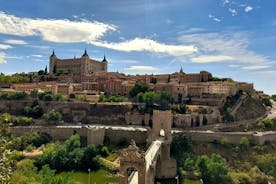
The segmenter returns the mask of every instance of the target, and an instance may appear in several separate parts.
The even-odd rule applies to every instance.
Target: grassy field
[[[114,175],[115,174],[110,174],[110,173],[104,170],[97,170],[99,171],[91,172],[90,175],[90,183],[88,181],[89,177],[88,173],[80,172],[76,172],[72,173],[71,177],[72,177],[73,184],[116,184],[119,183],[119,179],[118,176]],[[63,176],[69,173],[65,172],[62,172],[64,173],[60,173],[59,175]]]
[[[184,184],[201,184],[201,182],[199,181],[193,180],[185,179],[183,183]]]

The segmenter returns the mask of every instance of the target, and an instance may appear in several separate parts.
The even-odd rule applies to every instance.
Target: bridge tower
[[[120,175],[119,184],[154,184],[156,178],[159,179],[170,179],[176,177],[176,160],[170,157],[170,145],[172,141],[171,129],[172,121],[172,115],[171,111],[165,111],[153,110],[153,127],[150,129],[148,129],[148,135],[147,142],[149,146],[146,152],[141,152],[135,144],[134,142],[127,148],[121,153],[120,160],[120,167],[119,171]]]
[[[171,111],[170,110],[162,111],[158,110],[154,110],[153,113],[153,124],[152,129],[148,131],[148,137],[147,142],[149,145],[152,141],[160,139],[164,139],[162,144],[160,157],[158,159],[156,165],[155,178],[161,179],[166,178],[172,178],[176,177],[177,166],[176,165],[176,160],[170,157],[170,147],[172,140],[172,136],[171,131],[173,116]]]
[[[119,184],[127,184],[131,183],[140,184],[146,184],[146,177],[145,179],[146,171],[146,165],[145,154],[144,152],[139,150],[134,141],[132,141],[128,148],[127,148],[121,153],[120,158],[119,180]]]

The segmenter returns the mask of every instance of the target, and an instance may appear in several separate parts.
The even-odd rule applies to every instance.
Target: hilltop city
[[[65,183],[79,180],[66,173],[66,177],[58,173],[70,171],[88,171],[88,183],[94,179],[98,183],[142,184],[191,182],[216,183],[275,183],[276,173],[275,157],[276,127],[276,107],[275,96],[270,96],[254,89],[254,84],[236,81],[230,78],[220,78],[207,71],[200,71],[196,73],[190,73],[181,67],[178,71],[168,74],[158,74],[132,75],[116,72],[108,72],[108,59],[105,55],[101,61],[90,58],[87,49],[81,56],[67,59],[58,58],[58,53],[52,52],[49,57],[49,65],[39,71],[26,73],[17,73],[9,76],[0,74],[0,116],[2,144],[9,148],[10,156],[5,150],[1,150],[1,158],[7,160],[1,168],[2,183],[26,183],[48,179],[49,183],[53,183],[59,180]],[[110,178],[96,175],[89,176],[91,172],[99,171],[110,174]]]

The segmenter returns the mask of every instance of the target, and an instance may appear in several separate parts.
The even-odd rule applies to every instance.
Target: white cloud
[[[196,47],[189,45],[170,45],[156,42],[156,41],[149,39],[143,38],[135,38],[135,39],[117,43],[112,43],[97,41],[92,41],[89,43],[97,46],[104,47],[111,49],[128,52],[135,51],[145,51],[162,54],[166,54],[174,56],[179,56],[188,55],[197,52],[198,49]]]
[[[189,34],[193,33],[204,32],[205,30],[205,29],[197,27],[190,27],[192,28],[188,28],[183,31],[179,32],[181,34]]]
[[[231,2],[228,0],[223,0],[222,4],[223,2],[223,5],[225,5],[229,3]]]
[[[214,15],[210,14],[207,16],[213,20],[213,21],[220,22],[222,21],[222,18],[215,17]]]
[[[275,77],[276,73],[276,70],[270,70],[266,71],[262,71],[257,73],[269,75],[274,75]]]
[[[126,70],[139,71],[143,71],[148,72],[157,71],[158,69],[152,66],[131,66],[127,68],[124,69]]]
[[[240,67],[240,65],[232,64],[233,65],[228,65],[228,67],[232,68],[236,68]]]
[[[228,61],[233,60],[233,58],[229,56],[219,55],[215,55],[213,56],[209,55],[205,55],[203,56],[202,56],[191,58],[192,62],[197,63],[208,63],[217,62]]]
[[[34,54],[36,55],[30,55],[33,57],[42,58],[44,56],[40,55]]]
[[[22,40],[8,39],[10,40],[5,40],[4,42],[9,44],[20,45],[24,45],[28,43],[23,40]]]
[[[20,60],[23,59],[27,58],[23,56],[9,55],[4,57],[7,59],[17,59],[15,60],[20,59]]]
[[[6,53],[0,52],[0,64],[6,63],[5,54]]]
[[[0,49],[3,50],[9,49],[13,47],[12,46],[4,44],[0,44]]]
[[[122,60],[113,60],[108,63],[118,63],[131,64],[135,64],[140,63],[136,60],[126,59]]]
[[[194,44],[198,49],[198,54],[207,55],[216,55],[229,56],[233,58],[235,62],[242,63],[247,63],[258,65],[266,65],[272,62],[266,57],[262,55],[256,53],[248,48],[250,44],[249,32],[237,32],[235,33],[231,32],[228,33],[207,33],[195,34],[183,35],[178,39],[184,44]]]
[[[174,23],[171,19],[167,18],[166,17],[165,22],[166,24],[170,25]]]
[[[248,12],[253,10],[253,7],[249,6],[246,6],[244,9],[245,12]]]
[[[29,47],[37,49],[45,50],[49,50],[51,48],[49,46],[37,45],[27,45],[27,47]]]
[[[228,10],[231,14],[232,16],[236,16],[238,14],[236,9],[230,8],[228,8]]]
[[[80,21],[76,21],[53,19],[38,19],[22,18],[7,14],[4,12],[0,12],[0,33],[19,36],[41,36],[44,40],[54,42],[70,43],[77,42],[86,42],[100,38],[108,31],[113,31],[117,28],[113,25],[94,21],[94,22],[89,21],[85,20]]]
[[[253,66],[248,66],[242,67],[242,69],[247,70],[257,70],[262,69],[269,68],[272,66],[264,65],[251,65]]]

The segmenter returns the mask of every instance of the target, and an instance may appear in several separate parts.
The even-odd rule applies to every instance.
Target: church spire
[[[55,57],[56,55],[55,56],[55,51],[53,49],[52,55],[49,57]]]
[[[104,57],[102,61],[103,62],[107,62],[105,54]]]
[[[180,73],[184,73],[181,65]]]
[[[85,48],[84,55],[83,53],[82,57],[89,57],[87,53],[87,50]]]

